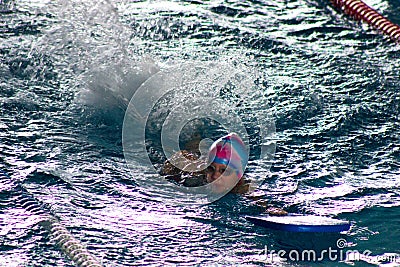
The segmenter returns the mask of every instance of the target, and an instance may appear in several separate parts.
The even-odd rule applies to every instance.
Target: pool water
[[[364,265],[398,266],[400,261],[400,112],[400,47],[365,25],[357,23],[334,9],[328,1],[115,1],[22,1],[0,1],[0,168],[44,204],[77,239],[105,266],[331,266]],[[188,95],[196,102],[211,96],[237,110],[251,136],[252,152],[257,153],[258,137],[265,128],[263,122],[270,123],[276,147],[273,157],[268,159],[251,154],[247,176],[263,181],[256,193],[266,202],[294,213],[321,215],[352,221],[352,228],[345,234],[297,234],[265,229],[248,222],[244,217],[264,212],[253,200],[241,195],[228,194],[217,201],[204,205],[179,205],[166,201],[162,191],[153,195],[139,181],[148,174],[140,164],[126,164],[122,136],[125,111],[135,91],[156,72],[176,67],[177,76],[190,78],[197,66],[202,66],[202,83],[174,89],[174,94]],[[0,266],[75,266],[37,223],[37,215],[16,204],[15,188],[0,183]],[[162,109],[147,126],[148,152],[155,166],[162,164],[159,135],[163,122]],[[400,3],[393,0],[368,0],[368,4],[399,25]],[[204,124],[188,124],[183,130],[182,139],[189,139],[195,131],[213,138],[222,132],[209,121]],[[221,80],[226,76],[247,82],[226,90]],[[350,249],[366,256],[346,259],[341,255]],[[304,259],[301,252],[312,250],[320,257]],[[166,96],[156,104],[162,106],[172,96]],[[331,249],[331,254],[321,252]]]

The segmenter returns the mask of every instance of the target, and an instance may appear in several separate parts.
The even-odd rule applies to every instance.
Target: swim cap
[[[235,133],[231,133],[227,135],[220,138],[214,142],[210,148],[208,155],[208,162],[209,164],[213,162],[227,165],[235,170],[239,179],[242,177],[248,161],[248,154],[245,145],[239,136]]]

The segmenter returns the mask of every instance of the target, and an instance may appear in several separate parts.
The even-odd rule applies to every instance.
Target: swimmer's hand
[[[288,215],[288,212],[280,208],[274,207],[269,207],[264,211],[267,213],[271,215],[278,216],[284,216]]]
[[[288,215],[288,212],[280,208],[272,206],[270,206],[269,202],[265,200],[259,200],[255,203],[259,206],[265,209],[265,212],[271,215],[276,216],[284,216]]]

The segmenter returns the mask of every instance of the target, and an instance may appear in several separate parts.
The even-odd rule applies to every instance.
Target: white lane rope
[[[3,186],[3,188],[7,188],[8,190],[12,190],[12,194],[17,196],[16,204],[36,215],[40,216],[39,225],[43,227],[48,232],[50,240],[54,242],[65,255],[78,267],[101,267],[103,266],[87,249],[81,242],[72,236],[72,235],[50,211],[38,200],[22,186],[20,182],[14,180],[4,172],[0,171],[0,182]]]

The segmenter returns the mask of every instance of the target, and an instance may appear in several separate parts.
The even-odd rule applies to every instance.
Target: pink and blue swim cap
[[[239,136],[235,133],[231,133],[227,135],[220,138],[214,142],[211,146],[209,150],[208,157],[208,164],[211,164],[213,162],[226,165],[235,170],[239,179],[243,176],[243,174],[248,162],[248,152],[245,145]]]

